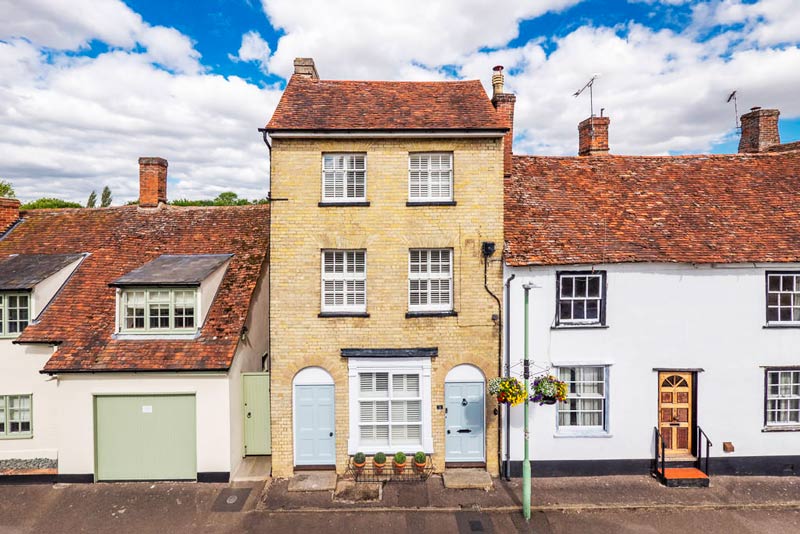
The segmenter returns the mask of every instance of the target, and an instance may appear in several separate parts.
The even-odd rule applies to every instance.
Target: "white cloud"
[[[265,124],[280,95],[277,90],[260,88],[239,78],[214,75],[170,73],[155,66],[149,52],[138,53],[116,50],[92,58],[62,57],[51,63],[31,43],[16,40],[0,45],[0,124],[4,132],[0,140],[0,177],[11,181],[23,201],[48,195],[84,202],[90,190],[111,186],[116,203],[134,199],[138,196],[138,156],[161,156],[169,159],[169,198],[210,198],[227,189],[249,198],[265,197],[268,189],[268,154],[257,128]]]
[[[753,44],[761,47],[790,43],[797,43],[800,38],[800,11],[796,0],[763,0],[753,3],[746,3],[740,0],[719,0],[714,2],[698,4],[693,11],[695,22],[699,27],[732,26],[741,25],[741,29],[735,34],[747,44]]]
[[[269,45],[257,31],[250,31],[242,35],[241,45],[236,56],[228,55],[233,61],[250,61],[258,63],[263,73],[268,73],[268,66],[271,50]]]
[[[273,27],[284,31],[269,62],[269,71],[288,78],[294,57],[314,57],[317,61],[321,75],[326,78],[385,79],[406,79],[410,65],[413,73],[428,70],[435,72],[444,65],[459,65],[466,58],[484,48],[503,47],[518,34],[520,21],[576,4],[581,0],[497,0],[493,2],[482,0],[407,0],[403,2],[377,2],[373,0],[336,1],[316,0],[301,2],[293,0],[262,0],[263,8]]]

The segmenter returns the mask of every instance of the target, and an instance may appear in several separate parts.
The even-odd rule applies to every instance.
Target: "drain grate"
[[[252,489],[253,488],[225,488],[220,491],[212,506],[211,510],[217,512],[236,512],[241,511]]]
[[[461,512],[456,514],[456,520],[459,534],[471,534],[475,533],[490,534],[494,532],[494,531],[491,519],[488,515],[477,513]]]

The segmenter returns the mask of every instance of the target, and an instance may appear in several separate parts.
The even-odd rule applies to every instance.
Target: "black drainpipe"
[[[502,303],[498,297],[489,289],[487,273],[489,257],[495,252],[495,244],[492,242],[482,242],[482,253],[484,261],[484,287],[487,292],[495,301],[498,307],[497,321],[498,331],[498,376],[502,376],[502,334],[503,330],[502,325]],[[498,417],[498,463],[502,466],[502,434],[499,429],[502,427],[502,410],[496,410]]]
[[[511,281],[515,278],[515,274],[511,274],[504,284],[506,289],[505,311],[506,315],[505,348],[505,373],[500,376],[510,376],[510,310],[511,294],[510,287]],[[510,407],[506,405],[505,409],[507,414],[506,419],[505,435],[506,439],[505,459],[503,463],[503,473],[504,477],[508,482],[510,479]]]

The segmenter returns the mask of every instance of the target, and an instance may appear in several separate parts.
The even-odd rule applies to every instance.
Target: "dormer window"
[[[30,318],[30,295],[27,293],[20,293],[2,292],[0,295],[0,335],[5,336],[17,336],[28,325]]]
[[[197,329],[197,290],[193,288],[156,288],[140,289],[122,289],[121,294],[122,308],[123,314],[121,332],[190,332]]]
[[[110,285],[117,288],[118,302],[118,333],[123,336],[127,335],[138,336],[145,334],[161,336],[184,335],[194,336],[201,327],[223,277],[231,254],[215,255],[163,255],[143,265],[119,278]]]

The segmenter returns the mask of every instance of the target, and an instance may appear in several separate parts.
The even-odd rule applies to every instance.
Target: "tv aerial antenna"
[[[733,101],[734,105],[735,115],[735,128],[741,131],[741,127],[739,123],[738,107],[737,98],[737,90],[735,90],[727,97],[726,103]]]
[[[579,90],[572,95],[577,98],[579,96],[588,88],[589,92],[590,106],[590,117],[594,117],[593,106],[593,85],[596,80],[600,75],[599,73],[595,73],[587,83]]]

